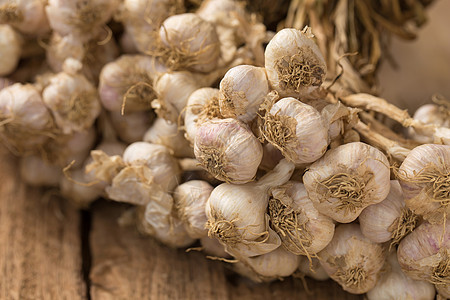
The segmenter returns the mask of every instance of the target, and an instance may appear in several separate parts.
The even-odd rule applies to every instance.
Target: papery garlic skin
[[[393,299],[404,300],[433,300],[436,292],[432,284],[422,281],[417,281],[410,278],[403,273],[398,263],[396,252],[394,251],[389,256],[387,260],[389,267],[386,273],[381,276],[375,287],[366,293],[369,300],[389,300]]]
[[[14,30],[11,26],[7,25],[0,25],[0,76],[4,76],[9,74],[15,70],[18,64],[20,58],[21,52],[21,46],[22,42],[18,34]]]
[[[414,229],[418,220],[418,217],[412,213],[409,209],[405,207],[405,203],[403,197],[403,193],[399,183],[397,180],[391,180],[390,185],[390,191],[387,197],[382,202],[371,205],[364,209],[359,216],[359,221],[362,233],[370,240],[377,243],[383,243],[393,239],[395,244]]]
[[[320,114],[316,109],[293,98],[282,98],[273,105],[269,112],[265,115],[262,130],[264,138],[280,150],[285,157],[296,164],[310,163],[315,161],[321,157],[326,151],[329,141],[328,132],[328,128]]]
[[[147,129],[152,123],[155,118],[154,113],[150,111],[141,111],[131,112],[124,115],[123,116],[120,112],[112,111],[109,113],[112,125],[119,138],[123,141],[127,143],[132,143],[142,141]]]
[[[311,263],[310,260],[305,256],[299,256],[299,260],[298,269],[301,273],[307,276],[319,281],[323,281],[328,279],[330,278],[320,263],[319,259],[315,258],[311,258]]]
[[[309,197],[318,211],[341,223],[349,223],[356,219],[364,208],[372,204],[379,203],[387,197],[390,189],[390,174],[389,163],[385,155],[377,149],[367,144],[359,142],[345,144],[330,150],[320,159],[311,165],[303,177],[303,181],[308,192]]]
[[[257,182],[250,183],[239,185],[224,183],[214,188],[207,203],[205,208],[208,219],[207,227],[209,236],[217,238],[226,248],[226,251],[236,257],[250,257],[267,253],[279,247],[281,243],[279,236],[269,227],[269,219],[266,213],[269,197],[269,190],[288,181],[294,170],[294,165],[282,159],[275,169],[269,172]]]
[[[48,0],[45,10],[51,27],[54,31],[62,35],[74,34],[84,41],[93,38],[92,33],[103,26],[107,23],[118,6],[119,2],[118,0],[93,0],[89,1],[79,0]]]
[[[38,91],[33,85],[17,83],[0,90],[0,123],[4,123],[0,127],[0,136],[20,152],[33,150],[44,143],[48,138],[48,133],[51,132],[53,125],[53,119],[50,112],[45,105]]]
[[[431,224],[426,222],[417,227],[414,231],[403,239],[400,243],[397,251],[398,261],[404,273],[413,279],[418,280],[425,280],[438,285],[442,285],[449,284],[450,276],[450,268],[448,267],[450,263],[450,222],[446,221],[445,227],[441,224]]]
[[[182,69],[206,73],[213,71],[216,68],[220,54],[220,46],[218,37],[214,25],[204,20],[196,14],[190,13],[186,13],[168,17],[163,23],[159,31],[159,37],[163,46],[168,48],[169,52],[162,55],[163,60],[167,62],[168,67],[173,70]]]
[[[144,142],[135,142],[128,146],[123,155],[123,162],[134,165],[145,165],[150,169],[153,175],[155,183],[160,185],[164,191],[171,191],[176,187],[179,181],[179,168],[176,159],[170,154],[170,150],[166,147],[162,145],[152,144]]]
[[[205,211],[205,207],[213,188],[210,184],[205,181],[197,180],[191,180],[179,185],[174,191],[173,197],[178,216],[179,218],[184,224],[189,236],[195,239],[201,238],[207,236],[206,224],[208,220]]]
[[[42,95],[44,103],[52,111],[56,124],[64,134],[70,134],[74,132],[85,130],[91,127],[101,111],[101,107],[96,89],[84,76],[76,74],[69,74],[62,72],[51,78],[49,84],[44,90]]]
[[[384,264],[386,252],[383,245],[374,243],[367,239],[361,232],[358,224],[342,224],[337,227],[333,239],[324,250],[319,253],[319,258],[322,265],[325,270],[330,277],[341,285],[345,291],[356,294],[362,294],[372,289],[376,284],[380,276],[380,272]]]
[[[425,219],[431,223],[445,223],[445,218],[449,218],[450,214],[450,145],[445,145],[426,144],[414,148],[407,156],[400,167],[397,176],[399,180],[404,194],[406,205],[409,208],[416,214],[421,215]]]
[[[46,14],[44,10],[47,1],[41,0],[0,0],[0,24],[5,23],[9,24],[21,32],[30,35],[40,35],[44,34],[50,30]]]
[[[32,186],[57,186],[62,175],[61,167],[54,165],[50,164],[44,161],[40,156],[31,155],[21,158],[19,166],[20,175],[22,180],[26,183]]]
[[[257,170],[262,158],[263,153],[261,144],[246,125],[234,119],[223,119],[221,120],[211,120],[204,123],[198,128],[195,139],[194,150],[195,156],[201,165],[216,178],[220,180],[239,184],[249,182],[255,177]]]
[[[317,253],[327,246],[333,237],[335,225],[332,219],[319,213],[308,196],[305,188],[303,184],[299,182],[290,181],[281,186],[273,188],[271,191],[272,196],[269,202],[268,212],[270,217],[271,226],[280,237],[284,248],[296,255],[309,255]]]
[[[442,109],[439,105],[433,104],[425,104],[417,109],[413,117],[415,120],[420,121],[426,124],[434,124],[443,127],[450,127],[450,117],[449,112]],[[415,132],[413,128],[408,128],[408,134],[415,140],[422,143],[433,143],[433,138],[429,136],[420,135]]]
[[[219,101],[220,111],[223,117],[228,118],[235,118],[245,123],[252,121],[256,116],[260,106],[264,100],[269,91],[269,88],[266,73],[264,68],[247,65],[240,65],[230,69],[224,76],[220,83],[220,92]]]
[[[221,117],[219,103],[219,89],[207,87],[205,87],[192,92],[187,101],[186,112],[185,110],[184,126],[186,133],[186,139],[193,143],[194,143],[196,133],[199,126],[204,122],[208,120],[213,118],[217,118]]]
[[[194,157],[193,150],[189,143],[185,138],[183,132],[179,130],[178,125],[174,123],[170,123],[162,118],[156,118],[152,125],[145,133],[143,137],[143,141],[151,143],[160,144],[165,146],[169,148],[173,151],[174,156],[179,157]]]
[[[180,114],[186,106],[189,96],[200,87],[199,83],[195,80],[190,72],[181,71],[179,72],[174,72],[166,73],[157,78],[154,86],[157,94],[158,98],[152,102],[152,108],[154,108],[159,117],[161,117],[173,123],[177,123]]]
[[[265,52],[265,66],[270,84],[272,88],[279,92],[280,95],[284,97],[288,96],[299,97],[309,94],[320,86],[325,78],[327,70],[326,64],[322,54],[317,46],[311,37],[311,33],[293,29],[286,28],[279,31],[272,39],[267,46]]]
[[[122,55],[116,60],[105,65],[100,73],[99,86],[98,90],[103,107],[110,111],[121,111],[124,105],[125,112],[130,112],[148,110],[151,106],[151,102],[156,96],[153,86],[153,80],[166,69],[155,59],[149,56],[137,55]]]

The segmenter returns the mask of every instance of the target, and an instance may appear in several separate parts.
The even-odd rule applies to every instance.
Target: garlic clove
[[[337,227],[332,241],[319,254],[319,258],[322,265],[325,270],[330,277],[341,285],[345,291],[356,294],[362,294],[367,292],[375,286],[380,276],[380,272],[385,262],[386,250],[382,245],[374,243],[367,239],[361,232],[358,224],[344,224]]]
[[[372,204],[379,203],[387,197],[390,189],[390,174],[389,163],[385,155],[377,149],[369,145],[359,142],[345,144],[330,150],[320,159],[311,165],[303,177],[303,181],[309,197],[312,201],[319,212],[330,217],[336,221],[343,223],[349,223],[356,219],[364,208]]]
[[[265,66],[270,84],[272,88],[279,92],[280,95],[284,97],[288,96],[299,97],[309,94],[315,90],[321,85],[325,78],[327,70],[326,63],[317,45],[313,40],[309,27],[302,31],[296,29],[286,28],[277,32],[267,46],[265,52]]]
[[[383,243],[393,239],[392,245],[397,245],[404,236],[413,231],[418,221],[418,217],[409,210],[405,205],[403,197],[403,193],[399,183],[397,180],[391,180],[390,185],[390,191],[386,199],[379,203],[371,205],[364,209],[359,216],[359,221],[362,233],[370,240],[377,243]]]
[[[428,221],[432,223],[445,223],[445,219],[450,216],[450,146],[444,145],[425,144],[414,148],[407,156],[400,167],[397,173],[405,198],[406,206],[411,209],[414,213],[422,216]]]
[[[209,183],[199,180],[191,180],[179,185],[174,191],[173,198],[178,217],[184,224],[185,228],[189,235],[191,237],[195,239],[206,237],[208,233],[206,229],[207,217],[205,211],[205,207],[213,188]]]
[[[261,144],[246,125],[234,119],[226,119],[218,120],[216,119],[205,122],[198,127],[195,139],[194,149],[195,157],[204,168],[218,179],[224,181],[240,184],[248,182],[253,180],[256,174],[259,165],[261,161],[263,152]]]
[[[317,253],[327,246],[332,239],[334,234],[334,223],[332,219],[319,213],[308,196],[305,188],[303,184],[298,182],[290,181],[285,184],[274,188],[271,191],[272,196],[269,202],[268,212],[270,217],[271,227],[277,232],[281,239],[283,247],[294,254],[299,255],[305,255],[309,256]]]
[[[265,69],[248,65],[240,65],[230,69],[224,76],[220,83],[220,89],[219,104],[221,115],[227,118],[235,118],[245,123],[252,121],[257,115],[259,108],[269,91],[269,88]]]
[[[297,164],[310,163],[320,158],[326,151],[329,142],[328,131],[328,127],[321,115],[316,109],[309,105],[305,104],[294,98],[283,98],[274,104],[266,114],[261,128],[262,134],[267,141],[279,149],[286,158]]]

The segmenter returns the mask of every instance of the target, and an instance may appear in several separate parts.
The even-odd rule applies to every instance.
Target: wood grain
[[[81,263],[81,251],[79,229],[80,225],[79,212],[67,205],[67,201],[58,200],[53,197],[47,197],[40,189],[27,187],[21,182],[18,176],[16,159],[9,155],[4,148],[0,146],[0,274],[0,299],[86,299],[86,289],[82,279]]]
[[[92,300],[101,299],[220,299],[351,299],[362,299],[362,296],[351,295],[343,292],[339,286],[331,281],[322,282],[308,281],[308,285],[313,294],[308,295],[299,279],[288,278],[282,282],[276,282],[268,284],[255,284],[230,272],[224,263],[208,260],[201,253],[167,248],[151,238],[140,236],[133,227],[121,227],[117,224],[116,220],[124,210],[124,206],[109,202],[95,204],[92,211],[92,229],[90,239],[92,256],[91,283],[91,296]]]

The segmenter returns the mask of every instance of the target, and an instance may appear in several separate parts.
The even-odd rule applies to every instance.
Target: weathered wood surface
[[[117,224],[116,220],[124,210],[123,206],[109,202],[95,204],[92,211],[92,223],[90,243],[92,257],[91,280],[91,296],[93,300],[100,299],[220,299],[362,299],[362,296],[351,295],[343,292],[339,286],[331,281],[323,282],[308,281],[308,285],[313,294],[308,295],[299,279],[287,279],[282,282],[276,282],[268,284],[256,284],[239,277],[225,270],[225,263],[207,260],[201,253],[170,249],[160,244],[153,239],[140,236],[133,227],[121,227]]]
[[[17,170],[17,162],[0,144],[0,290],[0,299],[85,299],[86,290],[81,271],[82,266],[79,228],[80,224],[79,212],[67,205],[67,201],[46,197],[40,189],[27,187],[20,181]]]

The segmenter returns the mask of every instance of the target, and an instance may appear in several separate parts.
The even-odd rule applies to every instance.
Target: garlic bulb
[[[390,268],[379,280],[374,288],[367,292],[367,296],[369,300],[389,300],[393,299],[404,300],[433,300],[435,296],[435,290],[432,284],[422,281],[413,280],[403,273],[398,262],[396,253],[394,250],[388,257],[387,262]]]
[[[36,149],[46,141],[53,131],[53,119],[50,113],[46,107],[37,89],[29,84],[24,84],[17,83],[0,90],[0,136],[4,143],[10,145],[18,151],[23,152]]]
[[[208,219],[207,226],[209,236],[217,238],[226,248],[226,251],[236,257],[249,257],[267,253],[279,247],[281,243],[279,236],[269,227],[269,218],[266,212],[269,199],[269,190],[288,181],[294,170],[294,165],[283,159],[273,170],[269,172],[258,181],[250,183],[239,185],[224,183],[216,187],[212,192],[205,208]]]
[[[444,107],[434,104],[425,104],[417,109],[413,117],[416,120],[426,124],[434,124],[443,127],[450,127],[450,115],[449,110]],[[417,134],[411,126],[408,130],[409,135],[413,138],[419,142],[424,143],[433,143],[433,138],[429,136]]]
[[[261,281],[269,281],[292,275],[295,271],[297,269],[299,258],[298,256],[293,254],[281,247],[278,248],[268,253],[261,255],[240,260],[245,265],[253,271]]]
[[[160,72],[164,72],[164,67],[158,61],[151,57],[140,55],[123,55],[116,60],[105,65],[100,73],[99,86],[99,94],[103,107],[111,111],[121,111],[123,106],[126,112],[149,110],[151,101],[156,97],[153,87],[153,80]]]
[[[226,118],[235,118],[243,122],[247,123],[253,120],[256,116],[259,109],[269,91],[268,83],[265,70],[263,68],[247,65],[240,65],[230,69],[224,76],[220,83],[220,88],[219,105],[221,114]]]
[[[219,89],[205,87],[192,92],[187,101],[186,112],[185,110],[184,126],[186,133],[186,139],[193,143],[194,143],[196,133],[199,126],[206,121],[215,118],[221,118],[220,110],[219,105]]]
[[[223,119],[221,120],[211,120],[204,123],[198,128],[195,139],[194,150],[195,156],[201,165],[216,178],[220,180],[239,184],[248,182],[254,179],[259,165],[262,158],[262,147],[258,140],[246,125],[234,119]]]
[[[323,281],[328,279],[330,278],[320,263],[319,259],[315,258],[316,257],[311,258],[311,262],[307,257],[303,256],[299,256],[299,260],[298,269],[301,273],[307,276],[319,281]]]
[[[161,117],[173,123],[177,123],[180,113],[184,110],[190,95],[200,87],[199,83],[195,80],[190,72],[173,72],[169,73],[166,73],[157,78],[155,84],[155,88],[158,98],[152,102],[152,108],[154,108],[159,117]]]
[[[284,97],[288,96],[299,97],[309,94],[315,90],[321,85],[325,78],[327,70],[326,64],[322,54],[313,39],[309,28],[303,31],[288,28],[278,31],[267,46],[265,52],[265,66],[269,82],[272,88],[279,92],[280,95]]]
[[[119,138],[123,141],[127,143],[131,143],[141,141],[146,132],[148,128],[152,123],[155,117],[153,111],[141,111],[131,112],[123,115],[119,112],[115,111],[111,111],[109,114],[111,121],[113,127]]]
[[[207,236],[206,224],[208,219],[205,213],[205,207],[213,188],[209,183],[199,180],[191,180],[179,185],[174,191],[173,197],[174,199],[175,205],[179,219],[183,222],[190,237],[196,239]]]
[[[213,71],[217,66],[220,53],[220,46],[217,34],[214,25],[204,20],[197,15],[192,13],[185,13],[172,16],[167,18],[163,23],[159,31],[159,36],[161,43],[161,50],[157,50],[156,56],[161,57],[168,67],[173,70],[185,69],[200,72],[207,73]]]
[[[42,0],[0,0],[0,23],[6,23],[11,25],[21,32],[30,35],[42,35],[49,31],[50,29],[44,7],[46,5],[46,1]]]
[[[270,218],[271,228],[280,236],[283,246],[289,251],[297,255],[305,255],[309,256],[317,253],[327,246],[333,237],[335,225],[332,219],[319,213],[308,196],[305,188],[303,184],[298,182],[290,181],[283,185],[276,187],[271,190],[272,197],[269,201],[268,213]]]
[[[176,187],[179,181],[179,168],[176,159],[170,154],[170,150],[165,146],[143,142],[135,142],[127,147],[123,155],[123,159],[125,163],[133,165],[145,165],[150,169],[154,177],[153,182],[161,186],[164,191],[171,191]]]
[[[21,46],[22,42],[21,39],[11,26],[7,25],[0,25],[0,76],[8,75],[15,70],[18,64],[20,58],[21,52]]]
[[[114,60],[118,55],[119,50],[114,39],[112,38],[105,43],[99,44],[95,39],[84,43],[71,34],[64,36],[62,36],[55,32],[53,32],[46,53],[46,61],[54,72],[61,72],[63,69],[63,63],[68,58],[74,58],[82,63],[81,73],[92,82],[98,83],[100,73],[104,65]],[[104,34],[102,31],[98,34]]]
[[[92,33],[97,31],[97,29],[104,27],[109,20],[119,4],[119,0],[93,0],[89,1],[81,0],[49,0],[45,9],[50,26],[54,31],[62,35],[74,34],[81,40],[85,41],[93,38]]]
[[[199,239],[202,247],[202,251],[208,255],[215,257],[226,258],[230,258],[231,256],[226,252],[224,247],[217,239],[206,236]]]
[[[349,223],[356,219],[364,208],[372,204],[379,203],[387,197],[390,189],[390,175],[389,162],[383,153],[370,145],[359,142],[345,144],[330,150],[320,159],[311,165],[303,177],[303,181],[309,197],[312,201],[319,212],[341,223]]]
[[[323,267],[329,276],[341,285],[345,291],[356,294],[362,294],[372,289],[375,285],[380,276],[380,272],[384,264],[386,251],[382,245],[373,243],[365,237],[361,232],[358,224],[344,224],[337,227],[333,238],[326,248],[319,253],[319,258]]]
[[[61,168],[55,165],[50,164],[45,161],[40,157],[35,155],[26,156],[21,158],[19,168],[21,179],[28,184],[32,186],[57,186],[62,175]]]
[[[398,244],[402,238],[414,230],[418,221],[418,217],[409,210],[405,205],[403,197],[403,193],[399,183],[397,180],[391,180],[390,185],[390,191],[386,199],[379,203],[371,205],[364,209],[359,216],[359,221],[362,233],[370,240],[376,243],[383,243],[392,239],[392,245]]]
[[[407,156],[400,167],[397,174],[404,194],[406,205],[409,208],[416,214],[423,216],[423,218],[432,223],[445,223],[445,219],[450,217],[450,145],[444,145],[426,144],[414,148]]]
[[[90,128],[100,113],[101,107],[96,89],[83,75],[73,74],[62,72],[51,78],[49,84],[43,91],[42,97],[46,106],[52,111],[56,124],[64,134],[70,134],[74,132],[81,131]]]
[[[313,162],[321,157],[326,151],[329,142],[328,131],[328,127],[325,123],[321,115],[316,109],[309,105],[305,104],[294,98],[283,98],[273,105],[264,117],[264,122],[261,128],[262,133],[265,139],[279,149],[285,157],[296,164],[300,164]]]
[[[165,119],[160,118],[156,118],[152,125],[145,133],[143,137],[143,141],[151,143],[160,144],[165,146],[171,149],[175,157],[194,157],[193,150],[190,146],[189,142],[185,138],[183,132],[179,130],[177,124],[167,122]]]
[[[407,275],[413,279],[418,280],[425,280],[437,285],[450,285],[450,222],[446,221],[445,226],[441,224],[436,224],[424,223],[419,226],[410,234],[403,239],[399,244],[397,253],[398,257],[398,261],[403,271]]]

